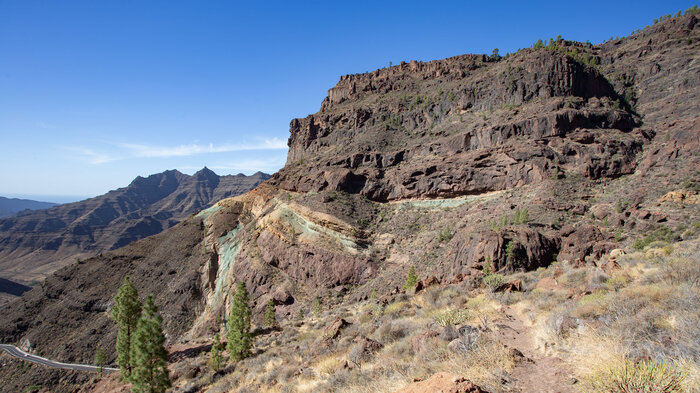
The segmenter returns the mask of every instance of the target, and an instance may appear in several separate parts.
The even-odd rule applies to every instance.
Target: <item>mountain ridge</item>
[[[31,211],[22,212],[10,218],[0,219],[0,276],[27,283],[40,280],[58,268],[81,258],[123,246],[135,240],[157,233],[218,200],[248,191],[270,176],[259,172],[251,176],[239,175],[218,176],[206,167],[190,176],[173,169],[145,177],[138,176],[127,186],[113,190],[101,196],[53,207],[39,212]]]
[[[9,198],[0,196],[0,218],[10,216],[21,212],[25,210],[37,210],[44,209],[59,205],[59,203],[38,201],[34,200],[17,198]]]

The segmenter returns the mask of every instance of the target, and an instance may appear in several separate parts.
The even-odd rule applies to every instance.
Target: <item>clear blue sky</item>
[[[651,24],[655,17],[691,7],[694,1],[504,2],[440,1],[264,2],[205,1],[80,1],[0,0],[0,195],[64,201],[83,196],[94,196],[128,184],[134,178],[173,168],[190,174],[206,165],[219,174],[274,172],[284,164],[289,120],[316,112],[327,92],[343,74],[363,72],[414,59],[426,61],[467,53],[490,53],[495,46],[504,54],[530,45],[539,38],[555,36],[596,43]]]

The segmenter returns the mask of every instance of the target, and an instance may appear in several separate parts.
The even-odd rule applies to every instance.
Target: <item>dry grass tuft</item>
[[[627,359],[623,359],[616,362],[606,364],[601,367],[588,378],[584,390],[589,392],[628,393],[680,393],[686,391],[683,387],[687,374],[678,364],[665,361],[658,363],[647,361],[634,362]]]

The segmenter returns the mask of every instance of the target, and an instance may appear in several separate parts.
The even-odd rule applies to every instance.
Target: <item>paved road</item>
[[[96,366],[79,364],[73,364],[57,362],[38,356],[26,353],[14,345],[0,344],[0,349],[17,358],[50,367],[82,371],[98,372],[98,367]],[[103,367],[103,372],[107,373],[120,370],[116,368]]]

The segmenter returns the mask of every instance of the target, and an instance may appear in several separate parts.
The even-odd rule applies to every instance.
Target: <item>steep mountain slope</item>
[[[40,280],[59,268],[81,258],[124,246],[134,241],[160,232],[199,210],[218,200],[247,192],[270,176],[259,172],[253,175],[219,176],[205,167],[191,177],[174,170],[152,175],[146,178],[137,177],[129,186],[112,191],[104,195],[39,211],[23,212],[15,216],[0,220],[0,276],[10,279],[27,283]]]
[[[316,297],[339,317],[357,316],[353,338],[376,350],[360,327],[379,324],[387,304],[397,304],[398,314],[410,308],[401,288],[412,265],[422,278],[433,276],[466,300],[481,287],[488,270],[505,274],[546,268],[555,262],[570,269],[595,268],[611,250],[657,239],[673,240],[698,236],[687,229],[700,220],[697,190],[700,144],[700,27],[694,14],[671,18],[624,39],[596,45],[559,40],[544,48],[528,48],[502,59],[468,55],[425,63],[411,62],[366,74],[344,76],[331,91],[317,114],[291,121],[288,164],[270,179],[245,195],[227,198],[159,234],[62,269],[6,307],[0,326],[0,341],[28,343],[35,352],[60,360],[89,361],[98,345],[113,349],[116,330],[108,315],[111,299],[124,275],[130,275],[142,295],[152,292],[163,315],[169,344],[202,349],[225,322],[234,283],[244,280],[250,291],[256,326],[262,326],[262,309],[271,298],[285,330],[283,335],[261,334],[256,343],[255,358],[226,371],[226,375],[190,378],[205,369],[177,373],[177,385],[190,392],[206,387],[215,377],[223,380],[213,391],[229,391],[245,386],[250,390],[339,391],[362,371],[359,366],[325,385],[312,368],[318,360],[349,351],[350,336],[334,340],[316,318],[301,328],[294,320],[301,310],[310,316]],[[36,368],[20,375],[7,368],[0,375],[11,382],[1,388],[10,391],[46,377],[50,373]],[[387,349],[421,364],[419,334],[406,350],[393,346]],[[507,368],[484,384],[489,391],[507,391]],[[74,391],[81,378],[66,377],[56,391]],[[380,368],[376,375],[394,375],[404,385],[413,375]],[[288,376],[264,371],[279,367],[279,361],[290,362]],[[172,368],[188,366],[186,351],[179,351]],[[563,294],[564,299],[589,293]],[[411,307],[415,316],[423,307]]]
[[[35,201],[26,199],[0,197],[0,217],[5,217],[10,216],[18,212],[22,211],[26,209],[30,210],[34,210],[45,209],[58,205],[57,203]]]

